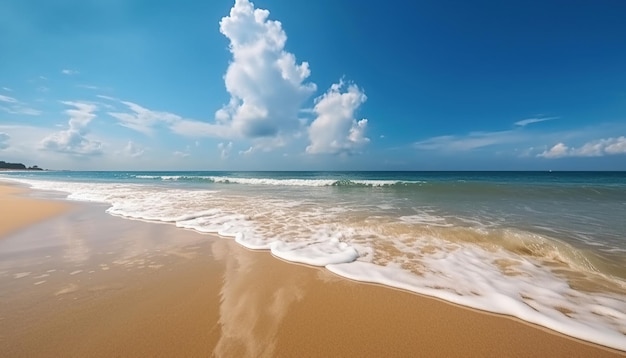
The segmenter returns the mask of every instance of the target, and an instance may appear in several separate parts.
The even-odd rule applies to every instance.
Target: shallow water
[[[361,281],[374,282],[433,296],[471,307],[514,316],[575,337],[624,350],[626,344],[626,173],[504,173],[336,172],[162,172],[14,172],[1,175],[39,189],[65,192],[68,199],[106,203],[110,214],[127,218],[171,223],[179,227],[231,237],[247,248],[270,250],[272,254],[285,260],[326,267],[338,275]]]

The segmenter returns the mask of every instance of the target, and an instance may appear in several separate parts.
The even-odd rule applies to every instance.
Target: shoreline
[[[28,190],[0,182],[0,200],[10,199],[28,207],[29,220],[20,221],[24,227],[3,233],[0,226],[0,255],[4,262],[0,269],[0,281],[6,288],[4,308],[0,308],[0,347],[17,355],[126,355],[175,354],[231,356],[358,355],[497,355],[618,356],[626,353],[583,341],[513,318],[460,306],[438,299],[380,285],[346,280],[323,269],[276,260],[269,252],[249,251],[231,240],[164,225],[122,219],[106,214],[100,205],[77,203],[81,210],[46,211],[39,217],[36,213],[49,202],[69,207],[67,203],[23,197]],[[17,324],[10,318],[20,318]]]

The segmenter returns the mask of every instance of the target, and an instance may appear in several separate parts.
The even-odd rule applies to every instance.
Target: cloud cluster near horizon
[[[421,77],[423,68],[413,66],[417,58],[404,62],[378,37],[344,31],[349,24],[335,20],[320,25],[319,18],[303,21],[300,6],[257,8],[252,0],[228,0],[224,6],[203,7],[201,12],[192,7],[176,7],[162,14],[162,20],[178,24],[168,37],[153,43],[148,40],[165,30],[152,18],[120,18],[125,31],[116,31],[107,25],[94,30],[93,36],[112,36],[111,44],[74,41],[72,33],[80,34],[86,23],[72,24],[76,31],[57,34],[73,51],[48,48],[57,60],[22,64],[19,53],[11,58],[0,84],[0,152],[6,160],[39,163],[51,168],[232,169],[365,169],[510,168],[624,168],[626,123],[613,94],[614,86],[606,86],[594,78],[590,88],[603,95],[584,97],[577,103],[571,91],[557,91],[569,84],[568,76],[547,81],[557,90],[553,101],[530,93],[530,83],[509,83],[502,90],[502,101],[489,108],[489,94],[498,93],[496,86],[478,86],[470,101],[455,88],[476,86],[468,77],[459,77],[447,82],[451,63],[434,64],[432,76]],[[115,66],[103,66],[98,56],[125,50],[134,45],[132,56],[115,56]],[[16,8],[22,19],[37,19],[37,6]],[[498,80],[511,69],[507,66],[487,71],[485,80]],[[372,64],[398,64],[398,71],[372,71]],[[312,2],[310,16],[327,18],[324,7]],[[375,63],[351,46],[357,44],[366,51],[377,51]],[[338,36],[315,30],[315,26],[330,27]],[[425,90],[443,78],[441,91]],[[528,90],[528,101],[519,101],[518,94]],[[374,30],[385,32],[394,27],[380,25]],[[97,22],[107,13],[91,12]],[[541,74],[549,63],[536,63]],[[326,10],[340,14],[346,11],[340,7]],[[184,69],[173,65],[181,61],[186,55]],[[49,19],[63,24],[64,16]],[[613,84],[614,75],[602,79]],[[16,35],[29,38],[20,28]],[[193,53],[189,47],[202,43]]]
[[[598,157],[608,155],[626,154],[626,137],[621,136],[616,138],[609,138],[596,140],[588,142],[579,147],[570,147],[561,142],[558,143],[552,147],[537,155],[539,157],[551,159],[567,157]]]
[[[318,89],[315,83],[307,81],[311,73],[308,62],[298,63],[294,54],[285,50],[287,36],[279,21],[269,20],[269,10],[254,8],[254,4],[247,0],[236,0],[228,15],[220,20],[220,31],[229,41],[229,48],[232,58],[224,76],[225,87],[230,96],[229,102],[216,111],[212,121],[189,119],[170,112],[152,110],[133,102],[102,95],[97,97],[123,106],[123,110],[111,110],[106,113],[116,119],[119,125],[149,136],[154,134],[155,128],[163,127],[176,134],[191,138],[206,137],[228,139],[219,150],[222,159],[228,158],[236,140],[249,141],[253,144],[239,154],[250,154],[258,150],[269,151],[295,140],[308,137],[309,143],[304,152],[311,154],[353,154],[370,141],[365,135],[368,123],[366,119],[357,120],[354,115],[367,98],[362,89],[353,83],[347,83],[341,79],[320,96],[314,99],[314,109],[304,107]],[[313,119],[300,116],[307,113],[315,114]],[[63,71],[68,74],[79,73]]]
[[[484,132],[471,132],[468,134],[460,136],[456,135],[447,135],[434,137],[413,143],[413,145],[416,149],[427,150],[432,150],[446,152],[468,151],[494,145],[509,143],[514,143],[522,141],[527,138],[523,132],[508,130],[506,131]]]

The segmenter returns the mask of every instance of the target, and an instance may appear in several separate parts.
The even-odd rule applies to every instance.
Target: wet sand
[[[69,207],[68,203],[59,201],[41,200],[28,198],[18,195],[26,193],[28,189],[15,185],[10,185],[0,181],[0,208],[2,208],[0,216],[0,238],[11,232],[20,228],[58,214],[62,212]]]
[[[30,217],[3,221],[0,235],[0,352],[10,357],[149,356],[285,357],[376,356],[544,356],[581,357],[618,356],[624,353],[575,340],[514,319],[471,310],[426,297],[384,287],[354,282],[340,278],[323,269],[281,262],[266,252],[253,252],[240,247],[231,240],[180,229],[169,225],[127,220],[106,215],[102,205],[72,204],[55,211],[46,206],[64,204],[16,196],[16,188],[0,185],[0,204],[4,215],[6,202],[25,206],[20,212]]]

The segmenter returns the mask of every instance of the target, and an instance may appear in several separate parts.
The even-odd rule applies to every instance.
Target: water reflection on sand
[[[217,240],[212,245],[212,252],[216,259],[223,262],[225,267],[220,295],[221,299],[219,325],[221,329],[221,336],[213,353],[219,357],[245,356],[254,357],[272,356],[275,348],[276,338],[281,322],[294,302],[301,300],[307,292],[307,280],[303,280],[300,270],[286,270],[285,266],[267,261],[274,260],[267,252],[254,252],[235,247],[231,241]]]

